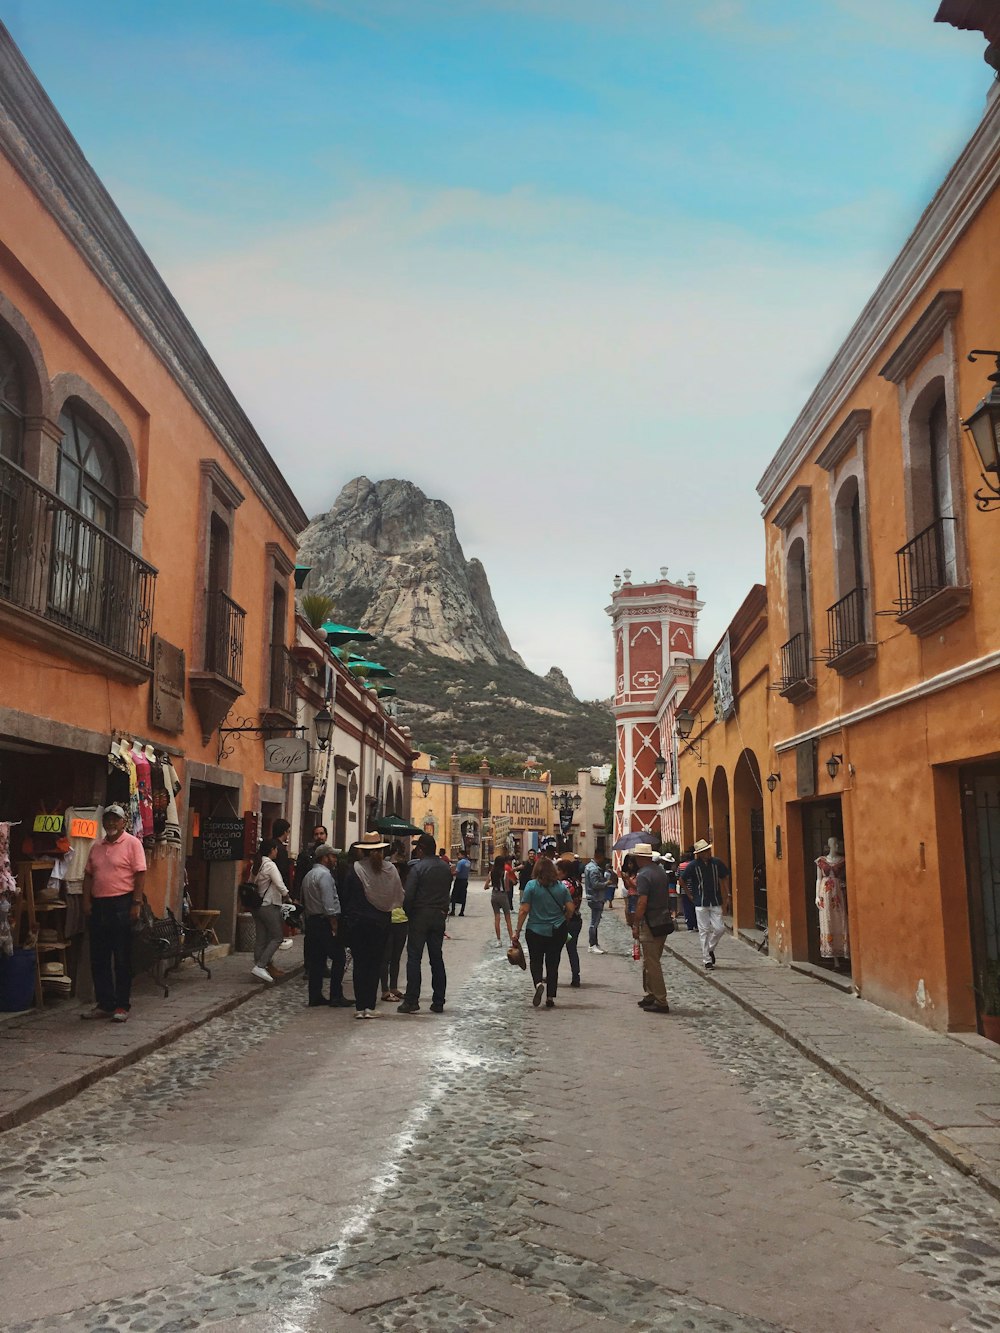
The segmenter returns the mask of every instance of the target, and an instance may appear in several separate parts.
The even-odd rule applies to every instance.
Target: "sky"
[[[311,516],[328,509],[349,478],[407,478],[451,505],[465,554],[483,560],[506,631],[532,669],[563,668],[580,698],[609,697],[613,687],[609,603],[613,576],[630,567],[634,582],[694,573],[703,602],[698,650],[707,655],[763,568],[763,528],[755,485],[845,335],[980,118],[989,84],[982,37],[933,23],[934,0],[247,0],[3,0],[0,15],[165,279]]]

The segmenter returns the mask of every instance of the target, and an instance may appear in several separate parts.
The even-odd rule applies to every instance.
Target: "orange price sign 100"
[[[71,822],[70,829],[70,836],[75,838],[92,839],[97,838],[98,825],[96,820],[78,819],[74,818]]]

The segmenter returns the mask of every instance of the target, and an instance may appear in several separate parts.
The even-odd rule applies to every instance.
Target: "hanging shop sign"
[[[714,655],[713,688],[715,718],[717,722],[723,722],[735,715],[736,709],[734,693],[730,638],[727,630]]]
[[[160,729],[175,734],[182,733],[184,726],[185,666],[185,651],[154,634],[152,641],[153,675],[150,699],[150,722]]]
[[[233,818],[227,819],[205,818],[201,821],[200,832],[200,847],[202,860],[214,862],[224,862],[242,860],[244,856],[245,836],[245,820]]]
[[[563,836],[567,836],[570,832],[573,826],[575,811],[572,808],[568,809],[560,809],[559,814],[559,819],[560,829]]]
[[[280,737],[266,740],[264,744],[265,770],[274,773],[295,773],[309,771],[309,743],[304,737]]]

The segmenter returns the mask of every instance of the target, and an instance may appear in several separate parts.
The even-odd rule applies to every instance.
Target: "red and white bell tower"
[[[686,583],[669,580],[667,567],[661,567],[659,580],[648,583],[632,584],[630,569],[615,577],[611,605],[605,609],[611,618],[615,649],[615,677],[614,710],[616,725],[617,789],[615,808],[614,840],[631,831],[658,832],[662,785],[654,762],[661,752],[670,760],[670,751],[662,749],[661,720],[667,701],[662,694],[677,674],[669,668],[695,658],[698,614],[704,605],[698,599],[693,572]]]

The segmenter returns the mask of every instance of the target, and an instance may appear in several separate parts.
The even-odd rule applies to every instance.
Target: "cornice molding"
[[[294,542],[309,520],[267,449],[178,304],[4,27],[0,22],[0,149],[46,208],[85,261],[138,329],[228,454],[252,484],[260,500]]]
[[[817,465],[826,471],[831,472],[855,443],[859,435],[865,435],[870,428],[871,412],[867,409],[855,409],[848,416],[832,437],[817,459]]]
[[[199,465],[202,476],[208,480],[221,499],[233,510],[237,509],[243,502],[245,497],[228,476],[222,467],[213,459],[201,459]]]
[[[808,486],[798,485],[772,519],[773,525],[785,532],[809,503],[811,496],[811,491]]]
[[[917,320],[912,328],[879,372],[882,377],[896,384],[901,383],[916,367],[926,352],[940,336],[945,327],[960,312],[963,293],[959,290],[941,290],[933,299]]]
[[[766,511],[801,466],[827,422],[836,415],[862,375],[891,338],[898,325],[908,317],[910,304],[933,280],[935,274],[1000,180],[1000,99],[991,100],[977,128],[853,326],[759,481],[757,491]]]

